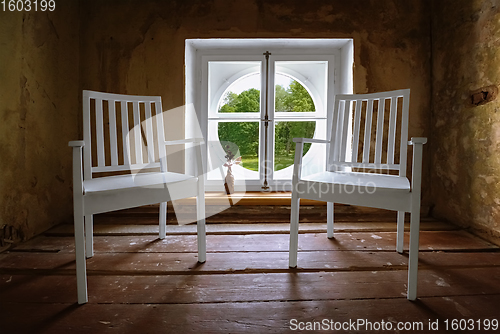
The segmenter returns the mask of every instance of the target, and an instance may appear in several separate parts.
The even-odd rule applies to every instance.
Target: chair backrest
[[[85,146],[84,147],[84,179],[92,179],[92,173],[139,170],[146,168],[161,168],[162,171],[166,171],[166,159],[159,159],[165,157],[164,133],[161,97],[157,96],[137,96],[106,93],[83,90],[83,125]]]
[[[344,167],[382,171],[399,170],[399,176],[406,176],[408,125],[410,89],[369,94],[337,95],[335,97],[328,170],[340,170]]]

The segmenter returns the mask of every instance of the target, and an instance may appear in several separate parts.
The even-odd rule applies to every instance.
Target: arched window
[[[352,40],[271,40],[193,40],[191,49],[186,52],[186,103],[193,102],[196,108],[202,131],[208,143],[206,159],[207,171],[207,190],[224,190],[210,188],[221,182],[228,170],[223,166],[229,151],[237,157],[241,156],[242,163],[231,168],[237,184],[245,184],[247,190],[261,190],[263,185],[269,185],[273,191],[290,190],[295,149],[294,137],[325,139],[329,136],[327,125],[332,119],[326,110],[333,107],[333,97],[336,92],[347,93],[353,88],[349,72],[352,68],[352,55],[342,50],[352,50]],[[305,145],[303,162],[306,166],[308,161],[315,160],[315,166],[324,166],[326,162],[326,145],[322,144]],[[342,62],[344,58],[349,70],[337,72],[351,83],[335,82],[336,70]],[[199,61],[200,67],[189,67],[189,59]],[[316,172],[304,169],[303,173]]]

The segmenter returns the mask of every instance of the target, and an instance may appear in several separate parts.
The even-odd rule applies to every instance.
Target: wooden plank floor
[[[195,226],[167,226],[172,232],[163,241],[156,238],[157,227],[143,222],[152,218],[131,214],[122,225],[118,216],[101,217],[96,225],[95,256],[87,261],[88,273],[89,303],[81,306],[76,305],[76,287],[73,239],[71,235],[71,225],[61,225],[0,255],[0,333],[271,333],[304,332],[293,328],[317,321],[323,326],[353,324],[338,333],[446,333],[446,319],[451,327],[452,319],[473,319],[475,328],[468,333],[494,332],[477,329],[493,319],[500,319],[500,253],[498,247],[451,225],[425,218],[422,225],[418,301],[410,302],[405,299],[408,255],[395,253],[395,221],[375,215],[370,223],[367,215],[359,222],[344,219],[336,225],[336,239],[327,239],[324,223],[313,222],[302,224],[299,239],[299,267],[293,271],[288,268],[288,225],[265,221],[259,224],[209,224],[207,240],[207,263],[197,264]],[[393,330],[374,330],[382,321]],[[430,330],[428,324],[437,322],[438,330]],[[399,323],[408,330],[396,330]]]

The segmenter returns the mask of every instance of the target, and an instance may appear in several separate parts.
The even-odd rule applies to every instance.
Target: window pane
[[[253,112],[257,113],[260,112],[260,74],[256,73],[242,78],[231,85],[228,88],[222,97],[217,108],[219,113],[238,113]]]
[[[226,154],[226,159],[229,158],[233,160],[241,156],[242,160],[240,166],[253,171],[258,171],[259,131],[259,122],[218,122],[218,132],[219,140]]]
[[[274,170],[277,171],[293,165],[295,152],[295,143],[293,142],[293,138],[313,138],[316,126],[316,121],[283,121],[281,122],[276,122],[275,135],[275,163]],[[308,151],[311,144],[308,143],[304,144],[303,157]]]
[[[315,106],[312,98],[309,93],[301,83],[285,75],[277,73],[275,77],[276,84],[275,85],[275,112],[315,112]]]

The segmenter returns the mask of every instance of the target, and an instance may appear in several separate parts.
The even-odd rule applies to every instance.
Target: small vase
[[[227,174],[225,178],[225,186],[226,192],[228,195],[234,193],[234,176],[232,173],[231,168],[228,168]]]

